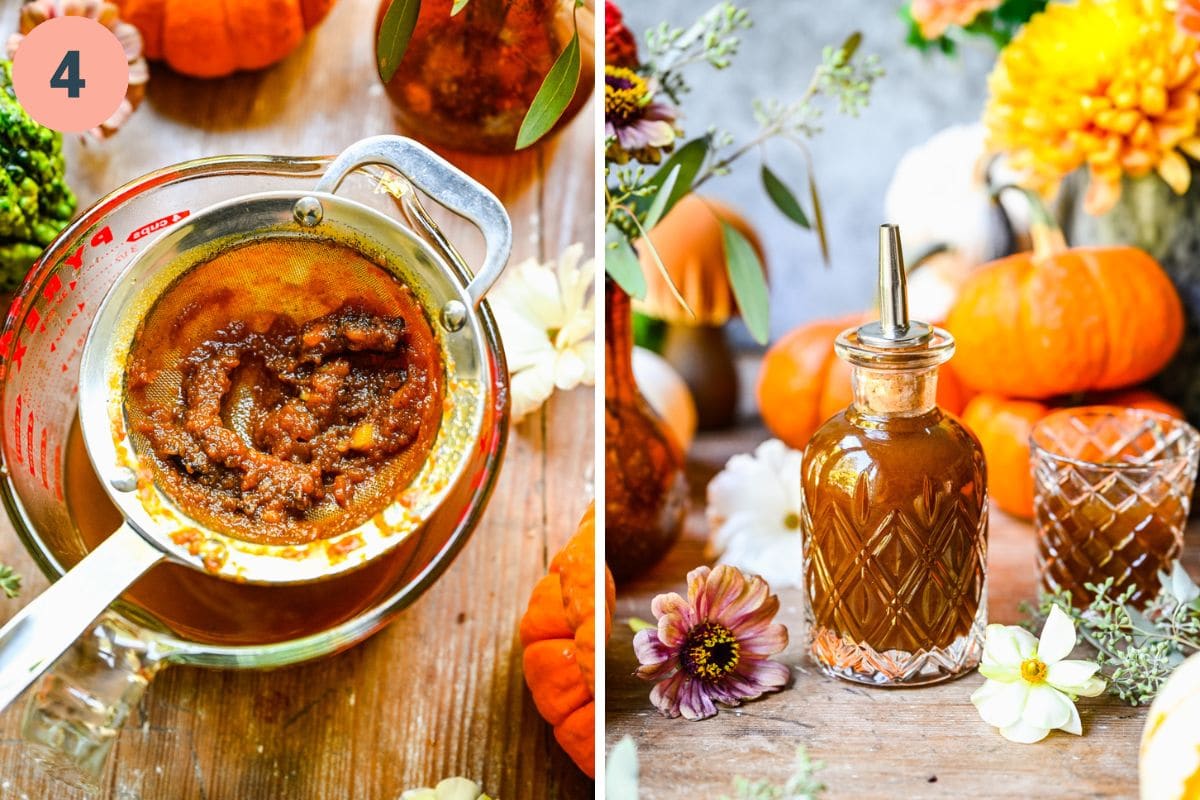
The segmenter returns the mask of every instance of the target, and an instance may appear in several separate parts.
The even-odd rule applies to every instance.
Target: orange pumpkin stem
[[[1022,193],[1029,205],[1031,216],[1030,234],[1033,247],[1033,262],[1039,263],[1068,249],[1064,234],[1038,194],[1031,190],[1016,184],[1006,184],[997,188],[991,195],[996,200],[1004,190],[1015,190]]]

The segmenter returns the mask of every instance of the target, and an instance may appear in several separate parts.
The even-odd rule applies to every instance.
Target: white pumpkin
[[[1141,740],[1139,760],[1140,796],[1142,800],[1197,800],[1200,796],[1200,654],[1194,654],[1175,669],[1151,705]]]
[[[989,194],[987,175],[989,157],[985,149],[985,127],[977,124],[951,126],[934,134],[929,140],[906,151],[897,164],[884,198],[884,208],[887,221],[901,226],[907,258],[912,263],[936,249],[954,250],[969,264],[978,265],[1005,254],[1011,245],[1003,220]],[[1027,209],[1023,208],[1019,200],[1001,197],[1005,212],[1019,231],[1026,228]],[[1001,183],[1012,182],[1006,170],[996,165],[993,179]]]
[[[635,379],[641,392],[655,412],[664,420],[686,453],[694,438],[697,425],[697,412],[694,400],[685,382],[675,369],[661,356],[645,348],[635,347],[633,354],[633,368]]]

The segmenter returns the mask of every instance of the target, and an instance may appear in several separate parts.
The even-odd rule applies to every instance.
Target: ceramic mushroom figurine
[[[695,400],[700,431],[727,428],[735,421],[738,399],[738,380],[732,354],[723,327],[738,312],[728,273],[724,252],[721,220],[730,224],[747,238],[763,262],[763,250],[755,232],[744,218],[728,206],[714,199],[687,194],[648,234],[673,283],[694,314],[681,306],[665,281],[648,248],[640,242],[637,248],[647,282],[646,297],[634,306],[639,312],[666,322],[662,353],[685,381]]]

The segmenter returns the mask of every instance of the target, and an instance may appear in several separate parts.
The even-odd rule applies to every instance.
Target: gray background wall
[[[858,119],[827,113],[824,132],[811,144],[830,241],[831,267],[822,266],[815,236],[800,229],[777,212],[761,189],[758,157],[750,155],[728,176],[709,181],[704,192],[730,201],[755,223],[764,242],[772,284],[772,338],[805,320],[864,309],[873,301],[878,226],[883,220],[883,197],[895,164],[906,150],[947,125],[978,120],[986,95],[986,78],[996,53],[990,44],[978,40],[966,43],[953,60],[934,53],[925,56],[903,43],[906,31],[895,0],[735,0],[750,11],[755,27],[743,33],[741,50],[731,68],[718,73],[702,63],[691,68],[693,91],[687,98],[683,125],[689,138],[717,124],[742,140],[755,134],[750,102],[753,97],[790,99],[804,90],[824,44],[839,44],[854,29],[864,33],[860,53],[877,53],[887,74],[876,84],[869,107]],[[621,4],[627,23],[638,37],[662,19],[686,26],[711,4],[692,0],[626,0]],[[768,150],[770,165],[804,198],[805,166],[801,154],[790,144],[776,141]]]

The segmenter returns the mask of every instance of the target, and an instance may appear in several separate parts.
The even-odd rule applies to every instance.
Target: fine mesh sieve
[[[388,136],[359,141],[335,160],[313,193],[274,192],[242,197],[205,209],[162,235],[137,256],[115,282],[97,312],[84,346],[79,379],[80,420],[87,450],[102,484],[125,518],[125,524],[0,631],[0,708],[6,705],[62,652],[99,612],[144,571],[165,558],[235,581],[280,584],[316,581],[357,568],[402,543],[443,502],[478,443],[483,418],[508,409],[487,407],[485,382],[494,368],[481,327],[480,303],[506,263],[511,244],[511,226],[502,205],[487,190],[424,147],[401,137]],[[180,363],[215,319],[227,318],[268,329],[273,321],[286,316],[297,325],[347,307],[379,315],[392,313],[407,299],[413,312],[405,321],[426,329],[442,394],[417,435],[427,437],[428,455],[406,464],[402,453],[357,487],[350,502],[315,507],[303,517],[312,527],[311,541],[254,541],[214,519],[191,516],[164,485],[162,463],[139,433],[138,408],[129,414],[130,353],[154,352],[159,368],[145,382],[144,393],[153,398],[179,397]],[[388,216],[334,194],[346,173],[368,164],[387,164],[443,206],[477,225],[484,237],[488,254],[474,278],[425,212],[410,185],[401,187],[404,213],[434,246]],[[238,386],[232,387],[222,420],[241,437],[249,435],[246,420],[239,420]]]

